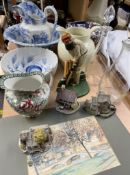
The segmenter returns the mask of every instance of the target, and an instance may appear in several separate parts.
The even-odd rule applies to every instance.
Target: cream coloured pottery
[[[75,40],[79,40],[84,43],[88,51],[87,57],[88,55],[89,59],[91,57],[98,51],[100,44],[98,43],[96,48],[94,42],[91,38],[91,34],[95,31],[101,27],[99,26],[95,26],[90,29],[88,29],[81,27],[70,27],[66,29],[62,28],[64,27],[59,27],[56,29],[60,32],[61,36],[64,32],[66,32],[70,33]],[[72,57],[66,49],[64,44],[61,40],[61,37],[58,44],[58,54],[60,59],[63,64],[65,62],[63,61],[71,60],[72,58]]]

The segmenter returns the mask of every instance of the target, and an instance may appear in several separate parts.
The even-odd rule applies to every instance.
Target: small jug
[[[41,113],[47,104],[50,93],[50,87],[52,84],[52,79],[50,75],[50,80],[49,85],[45,80],[46,77],[41,73],[39,72],[33,72],[31,73],[11,74],[3,75],[0,79],[0,87],[4,89],[5,89],[5,95],[8,102],[15,111],[27,117],[35,117]]]
[[[57,27],[57,29],[56,30],[60,32],[61,36],[64,32],[70,33],[74,40],[79,40],[84,43],[84,44],[86,47],[88,51],[87,57],[88,56],[90,58],[98,51],[100,46],[101,40],[101,38],[97,45],[96,47],[95,44],[93,40],[91,38],[91,34],[97,30],[97,29],[101,29],[101,27],[99,26],[95,26],[90,29],[88,29],[81,27],[70,27],[66,29],[62,27]],[[61,40],[60,38],[58,45],[58,54],[60,59],[63,64],[64,62],[72,59],[72,57],[66,49],[64,44]]]

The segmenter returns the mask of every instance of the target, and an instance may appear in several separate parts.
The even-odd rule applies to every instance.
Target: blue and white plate
[[[31,33],[27,30],[21,27],[20,24],[15,24],[17,25],[14,25],[5,29],[4,33],[4,37],[5,39],[10,41],[18,45],[25,46],[38,46],[47,47],[58,43],[59,39],[60,36],[58,31],[55,31],[54,33],[51,41],[48,41],[48,40],[44,32],[39,34],[35,34],[31,35]],[[54,24],[50,23],[50,27],[53,29]]]
[[[6,73],[29,73],[37,71],[41,72],[45,75],[51,73],[54,75],[56,71],[58,63],[58,59],[56,54],[52,51],[44,48],[24,47],[22,48],[18,48],[14,50],[10,51],[6,54],[5,54],[1,60],[1,67],[5,74]]]
[[[100,26],[100,24],[95,22],[81,21],[75,21],[73,22],[69,22],[67,25],[67,27],[78,27],[91,28],[95,26]]]

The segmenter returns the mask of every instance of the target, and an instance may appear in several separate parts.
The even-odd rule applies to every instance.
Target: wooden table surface
[[[80,101],[78,102],[82,102],[86,100],[92,98],[90,97],[96,95],[97,91],[97,86],[101,76],[103,73],[103,69],[102,65],[98,62],[97,58],[95,58],[88,68],[88,72],[87,79],[89,83],[91,89],[89,93],[85,96],[81,98],[77,99]],[[129,132],[130,132],[130,107],[126,105],[126,103],[123,99],[121,102],[116,105],[117,109],[116,113],[122,122]],[[56,90],[57,84],[60,78],[62,77],[63,73],[63,68],[61,64],[59,64],[58,69],[54,78],[54,81],[50,96],[48,106],[47,104],[46,108],[50,108],[56,106],[55,100],[56,96]],[[4,100],[3,117],[10,117],[16,115],[18,114],[10,107],[10,106],[6,100],[5,98]],[[109,85],[110,82],[106,81],[105,83]],[[2,70],[0,70],[1,75],[2,74]]]

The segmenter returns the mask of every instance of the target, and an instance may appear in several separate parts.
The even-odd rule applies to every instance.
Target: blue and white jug
[[[43,13],[42,9],[41,11],[37,5],[30,1],[24,2],[23,2],[18,5],[13,6],[13,10],[19,11],[18,12],[22,19],[22,21],[20,25],[20,29],[24,31],[22,32],[26,35],[30,34],[30,37],[31,43],[40,43],[44,41],[44,43],[48,43],[52,41],[57,33],[55,29],[57,29],[56,28],[58,17],[56,9],[52,6],[46,6]],[[54,24],[50,23],[47,21],[47,17],[50,11],[52,11],[54,15],[55,19]]]

